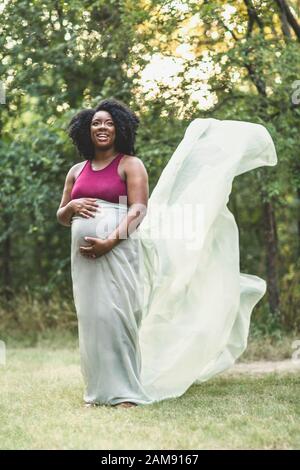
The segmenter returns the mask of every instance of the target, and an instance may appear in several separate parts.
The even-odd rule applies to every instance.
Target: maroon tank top
[[[115,203],[119,203],[119,196],[127,196],[127,187],[126,182],[122,180],[117,171],[119,162],[123,155],[123,153],[119,153],[105,168],[98,170],[93,170],[89,159],[87,161],[75,181],[71,193],[71,199],[84,198],[86,197],[103,199],[104,200]]]

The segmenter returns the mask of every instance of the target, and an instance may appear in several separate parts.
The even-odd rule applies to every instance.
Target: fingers
[[[87,199],[84,201],[84,205],[85,207],[96,208],[101,207],[99,203],[95,202],[97,200],[95,199],[96,200],[91,199]]]
[[[90,244],[88,246],[84,245],[79,247],[81,251],[88,252],[93,251],[95,243],[96,242],[92,239],[93,240],[87,240],[85,239],[86,242]]]
[[[93,247],[91,246],[81,246],[79,249],[80,253],[82,253],[84,255],[90,256],[94,254],[92,250],[93,250]]]
[[[92,251],[93,250],[93,246],[80,246],[80,251],[82,252],[86,252],[88,253]]]
[[[94,205],[95,206],[91,205],[86,205],[85,207],[87,210],[94,211],[96,212],[99,208],[98,204]]]
[[[97,255],[95,254],[91,254],[81,253],[84,257],[93,259],[97,258]]]
[[[100,212],[102,211],[96,208],[93,208],[89,209],[85,208],[81,210],[80,213],[81,214],[88,218],[90,217],[94,217],[96,216],[96,212]]]
[[[90,216],[85,213],[81,211],[78,213],[78,214],[85,218],[90,218]]]
[[[93,248],[94,247],[80,247],[80,253],[84,256],[90,258],[96,258],[97,256],[96,254],[92,252]]]
[[[85,214],[88,214],[86,215],[94,217],[97,215],[95,213],[87,209],[84,209]]]
[[[100,204],[99,204],[95,202],[85,202],[84,206],[87,207],[93,208],[93,209],[95,208],[96,210],[99,206],[100,208]]]
[[[94,245],[97,239],[96,239],[93,237],[84,237],[85,241],[89,242],[90,244]]]
[[[96,216],[96,212],[101,212],[101,206],[97,203],[88,203],[90,204],[85,203],[83,208],[80,210],[79,214],[83,215],[85,218],[94,217]]]

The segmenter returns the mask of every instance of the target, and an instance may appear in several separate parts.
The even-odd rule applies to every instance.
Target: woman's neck
[[[96,163],[105,163],[111,160],[117,156],[119,152],[118,152],[114,149],[108,149],[106,150],[96,151],[95,154],[93,161]]]

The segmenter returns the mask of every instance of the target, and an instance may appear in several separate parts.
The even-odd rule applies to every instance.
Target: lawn
[[[221,375],[203,384],[193,386],[181,397],[146,406],[126,409],[105,407],[87,408],[82,407],[83,384],[79,364],[79,353],[76,347],[54,349],[49,347],[8,348],[6,366],[0,366],[1,399],[0,404],[0,449],[212,449],[300,449],[299,406],[299,374],[280,375],[273,373],[258,378],[245,376],[226,377]]]

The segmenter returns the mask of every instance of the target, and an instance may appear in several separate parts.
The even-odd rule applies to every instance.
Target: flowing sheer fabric
[[[149,199],[148,210],[140,228],[140,236],[143,248],[145,291],[143,320],[139,335],[142,359],[142,383],[153,399],[159,400],[182,395],[191,384],[202,382],[230,367],[246,348],[251,313],[254,307],[266,292],[266,281],[254,275],[240,273],[239,260],[239,233],[234,217],[227,207],[234,177],[261,166],[274,166],[277,162],[276,151],[270,134],[262,125],[239,121],[208,119],[195,119],[189,125],[182,140],[163,171]],[[164,230],[172,212],[173,216],[170,230]],[[163,233],[171,234],[176,231],[179,237],[162,237]],[[188,227],[184,237],[179,240],[180,230]]]
[[[86,259],[79,252],[79,246],[85,244],[83,236],[96,236],[104,238],[114,229],[126,214],[127,208],[123,205],[100,200],[105,214],[92,219],[72,218],[72,251],[71,256],[74,299],[78,318],[81,365],[85,383],[84,401],[107,404],[114,404],[124,401],[146,404],[181,395],[194,383],[200,383],[231,366],[246,348],[251,313],[254,307],[266,292],[265,280],[253,275],[240,273],[239,260],[239,235],[235,219],[227,207],[234,177],[258,167],[277,164],[276,152],[270,134],[263,126],[247,122],[210,119],[195,119],[190,123],[181,142],[171,157],[149,199],[147,214],[138,229],[126,240],[121,241],[113,250],[97,259]]]

